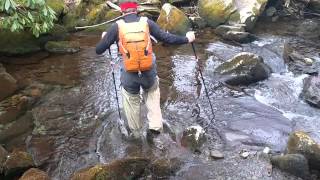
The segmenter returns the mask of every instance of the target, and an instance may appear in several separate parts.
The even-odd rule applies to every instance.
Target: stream
[[[320,143],[320,110],[305,103],[299,96],[302,90],[304,78],[309,76],[305,74],[297,75],[289,71],[283,59],[283,47],[285,40],[297,38],[277,24],[269,24],[270,28],[264,28],[264,22],[259,22],[254,31],[259,40],[241,46],[223,41],[213,34],[213,30],[205,29],[201,31],[195,44],[199,59],[198,63],[195,59],[190,45],[172,46],[154,45],[154,51],[157,57],[158,74],[160,79],[161,105],[164,119],[174,131],[177,137],[176,143],[165,133],[164,150],[155,149],[143,143],[128,142],[122,138],[117,126],[119,120],[112,78],[109,53],[99,57],[95,52],[95,46],[99,39],[99,35],[75,34],[72,39],[81,42],[81,51],[75,54],[61,55],[52,55],[40,61],[35,62],[26,60],[23,65],[15,63],[5,64],[7,71],[17,79],[19,84],[29,86],[36,82],[45,85],[47,90],[32,108],[31,112],[34,118],[35,126],[25,142],[27,146],[27,151],[32,154],[37,165],[46,169],[50,176],[58,180],[68,179],[76,171],[100,163],[107,163],[113,160],[129,156],[147,156],[155,159],[164,157],[170,159],[175,158],[182,162],[180,168],[168,179],[278,179],[299,179],[291,175],[276,169],[270,172],[270,162],[258,154],[266,147],[270,147],[273,153],[280,153],[284,151],[290,133],[296,130],[302,130],[308,132],[316,141]],[[252,52],[262,56],[264,60],[272,69],[273,73],[269,79],[243,88],[239,91],[225,87],[214,73],[216,67],[241,52]],[[200,125],[206,129],[207,139],[204,149],[211,150],[215,149],[223,152],[225,158],[221,160],[212,160],[203,153],[192,153],[180,145],[179,138],[184,129],[192,125]],[[214,119],[196,66],[201,66],[215,113]],[[248,150],[251,154],[246,160],[239,156],[240,150]],[[118,94],[120,96],[119,68],[115,68]],[[112,56],[114,60],[118,60],[116,47],[112,45]],[[142,118],[146,122],[146,108],[142,106]],[[320,62],[319,56],[314,58]],[[278,31],[271,31],[272,27]]]

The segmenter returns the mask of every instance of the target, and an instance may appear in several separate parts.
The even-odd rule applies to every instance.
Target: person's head
[[[119,0],[119,4],[121,9],[121,12],[124,14],[133,12],[137,12],[137,9],[138,5],[137,0]]]

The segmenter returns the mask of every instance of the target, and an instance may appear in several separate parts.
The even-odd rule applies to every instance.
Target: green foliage
[[[13,32],[18,32],[22,30],[29,30],[37,37],[42,33],[48,32],[54,25],[53,22],[56,18],[55,12],[48,6],[45,0],[0,0],[0,29],[9,29]]]

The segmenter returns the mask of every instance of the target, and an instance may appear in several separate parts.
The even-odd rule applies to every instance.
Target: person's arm
[[[101,54],[105,52],[106,50],[110,48],[110,47],[114,42],[118,40],[118,26],[115,22],[110,28],[106,34],[107,35],[104,35],[100,41],[96,46],[96,52],[97,54]]]
[[[169,44],[175,44],[177,45],[181,44],[185,44],[189,42],[188,38],[185,36],[180,36],[176,35],[166,32],[159,27],[154,21],[150,20],[148,20],[149,27],[150,31],[150,34],[156,38],[156,39]]]

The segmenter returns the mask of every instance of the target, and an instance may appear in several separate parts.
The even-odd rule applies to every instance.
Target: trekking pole
[[[112,75],[115,92],[117,105],[118,112],[119,118],[120,127],[119,125],[119,127],[121,132],[124,136],[128,137],[128,133],[124,125],[124,122],[122,120],[120,110],[119,100],[117,90],[115,77],[114,66],[114,62],[112,62],[112,56],[111,51],[109,48],[109,52],[111,59]]]
[[[213,117],[212,119],[216,118],[215,117],[215,116],[212,104],[210,100],[210,99],[207,88],[206,87],[205,81],[201,70],[199,66],[198,68],[200,75],[200,76],[202,80],[206,95],[209,102]],[[200,61],[199,60],[197,56],[195,48],[194,43],[191,43],[191,44],[193,51],[196,61]]]

